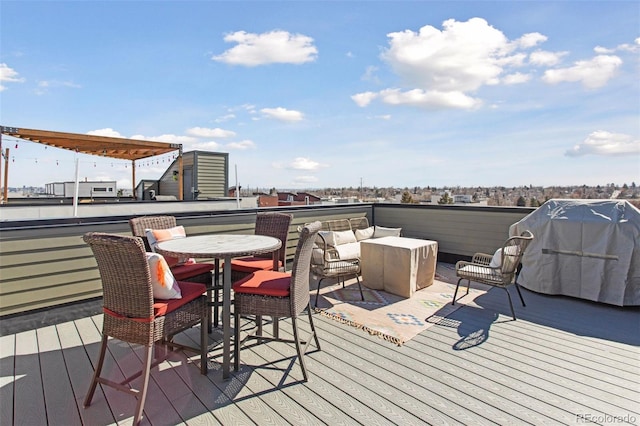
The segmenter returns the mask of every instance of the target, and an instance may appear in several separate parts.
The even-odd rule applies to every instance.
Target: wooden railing
[[[6,221],[0,223],[0,316],[17,314],[101,296],[101,284],[93,255],[81,238],[85,232],[93,231],[119,233],[130,235],[128,220],[131,216],[109,216],[107,217],[59,219],[23,221]],[[528,214],[533,209],[453,206],[430,206],[362,203],[346,205],[273,208],[268,210],[292,213],[294,217],[287,245],[288,259],[292,258],[298,238],[297,227],[311,221],[354,217],[365,215],[373,226],[403,227],[403,236],[435,240],[439,243],[440,256],[464,258],[478,251],[491,251],[500,246],[508,235],[509,226]],[[256,209],[246,209],[174,214],[179,224],[185,226],[188,235],[215,233],[253,233]]]

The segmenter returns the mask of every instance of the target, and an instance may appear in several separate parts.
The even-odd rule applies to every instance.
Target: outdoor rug
[[[339,284],[325,285],[321,288],[316,311],[339,322],[359,328],[395,344],[402,345],[418,334],[442,320],[460,307],[471,302],[486,291],[471,288],[470,293],[461,300],[459,299],[466,292],[466,280],[459,291],[458,298],[461,302],[452,307],[451,303],[457,281],[451,265],[438,264],[434,284],[415,293],[411,298],[405,298],[382,291],[369,289],[363,284],[362,289],[365,299],[363,302],[355,279],[347,281],[344,288]],[[315,300],[316,289],[312,287],[311,298],[312,307]]]

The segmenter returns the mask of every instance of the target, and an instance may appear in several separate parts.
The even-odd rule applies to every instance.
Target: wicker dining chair
[[[199,282],[205,284],[208,289],[208,299],[213,309],[213,314],[208,329],[210,333],[212,330],[211,323],[217,328],[219,321],[219,311],[221,306],[220,299],[220,293],[222,289],[222,285],[219,274],[220,270],[220,261],[216,259],[214,264],[208,263],[198,263],[182,264],[171,267],[172,274],[179,281]],[[149,243],[146,233],[147,229],[161,230],[173,228],[177,226],[177,222],[175,216],[162,215],[158,216],[145,216],[130,218],[129,223],[132,235],[142,237],[147,251],[153,251]],[[212,281],[212,271],[217,271],[213,273],[213,284]]]
[[[523,306],[526,306],[525,302],[517,282],[517,271],[524,252],[534,237],[530,231],[525,231],[519,236],[514,236],[507,239],[500,250],[499,248],[495,254],[475,253],[472,258],[471,262],[463,261],[458,261],[455,267],[456,275],[459,279],[455,290],[452,305],[456,303],[456,297],[461,281],[466,279],[468,281],[466,296],[469,292],[470,282],[472,281],[504,289],[507,294],[510,307],[513,319],[516,320],[516,316],[514,310],[510,294],[507,287],[511,285],[515,286]]]
[[[303,375],[304,381],[308,381],[308,377],[303,357],[313,337],[317,350],[320,350],[320,343],[313,322],[310,304],[309,283],[311,254],[315,238],[321,227],[320,222],[315,222],[305,226],[301,231],[293,262],[292,272],[269,271],[259,270],[233,284],[234,296],[234,321],[235,334],[234,357],[234,369],[238,371],[240,360],[240,351],[242,343],[248,339],[257,339],[261,342],[275,341],[295,344]],[[280,338],[276,334],[272,337],[265,337],[260,333],[247,336],[241,342],[240,337],[241,328],[240,323],[242,316],[269,316],[276,318],[291,318],[293,330],[293,340]],[[307,311],[311,334],[306,342],[300,339],[297,319],[306,309]]]
[[[138,424],[141,420],[147,392],[151,369],[164,360],[153,360],[154,345],[158,342],[176,348],[195,350],[200,354],[200,368],[203,375],[207,375],[207,351],[208,337],[206,332],[207,314],[206,286],[200,283],[178,282],[183,298],[166,300],[154,299],[151,274],[143,241],[138,237],[92,232],[84,235],[83,239],[91,247],[99,270],[103,291],[103,310],[104,314],[100,352],[92,380],[84,401],[85,408],[90,405],[98,383],[111,387],[137,397],[137,404],[134,416],[134,424]],[[141,371],[117,383],[101,375],[109,337],[129,343],[143,345],[145,349],[144,360]],[[188,348],[173,342],[173,335],[199,324],[201,328],[199,348]],[[140,389],[133,389],[129,384],[135,379],[142,376],[142,383]]]
[[[290,214],[275,212],[257,213],[254,233],[258,235],[271,236],[279,239],[283,244],[276,254],[278,264],[278,268],[286,268],[286,248],[289,230],[292,220],[292,215]],[[274,264],[273,257],[273,253],[265,253],[247,257],[232,259],[231,264],[231,281],[234,282],[244,278],[254,272],[260,270],[273,270]]]

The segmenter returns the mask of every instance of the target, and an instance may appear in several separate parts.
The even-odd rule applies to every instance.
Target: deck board
[[[73,392],[66,365],[61,349],[59,338],[55,326],[48,326],[36,330],[38,347],[40,359],[44,396],[47,408],[47,419],[49,423],[72,426],[82,424],[78,408],[75,402],[76,396]]]
[[[5,425],[13,424],[14,404],[14,384],[16,380],[15,373],[15,335],[11,334],[0,337],[0,424]]]
[[[25,424],[46,424],[47,418],[44,396],[36,332],[35,330],[31,330],[16,334],[15,344],[14,420],[18,419]],[[46,369],[47,365],[42,368]]]
[[[400,347],[355,328],[319,315],[313,315],[323,350],[310,352],[305,359],[311,381],[304,383],[294,347],[277,342],[243,349],[240,369],[224,382],[220,366],[219,329],[209,337],[212,349],[208,375],[200,375],[198,355],[174,352],[152,372],[143,424],[333,425],[442,424],[574,424],[584,416],[622,416],[629,423],[639,423],[640,414],[640,349],[637,335],[640,331],[640,316],[637,308],[626,309],[561,297],[556,298],[525,291],[526,308],[514,299],[518,320],[512,322],[505,293],[496,289],[468,304],[461,299],[461,308]],[[126,394],[98,386],[90,408],[82,406],[98,356],[102,315],[94,315],[0,337],[0,424],[87,425],[131,424],[136,401]],[[142,348],[112,339],[109,343],[104,370],[116,381],[141,367]],[[177,338],[184,343],[196,344],[200,331],[195,327]],[[290,320],[282,321],[280,335],[291,337]],[[305,317],[299,325],[307,336],[308,324]]]

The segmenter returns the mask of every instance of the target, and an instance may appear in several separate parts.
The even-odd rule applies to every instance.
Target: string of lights
[[[10,153],[10,162],[17,165],[40,164],[54,164],[60,166],[75,165],[75,159],[64,158],[62,154],[57,159],[53,151],[48,150],[48,146],[15,138],[4,136],[3,141],[7,138],[14,151]],[[131,161],[107,158],[105,151],[102,158],[87,154],[78,154],[82,156],[77,160],[80,164],[93,166],[97,168],[100,164],[101,167],[122,168],[126,169],[131,167]],[[176,152],[152,157],[134,161],[136,168],[151,168],[162,165],[168,166],[177,159],[178,155]],[[23,155],[20,148],[23,144],[27,144],[31,145],[30,150],[31,155]],[[33,156],[33,147],[43,151],[43,155],[39,155]],[[2,160],[6,160],[6,155],[3,149],[2,154]],[[44,151],[48,151],[45,155]]]

